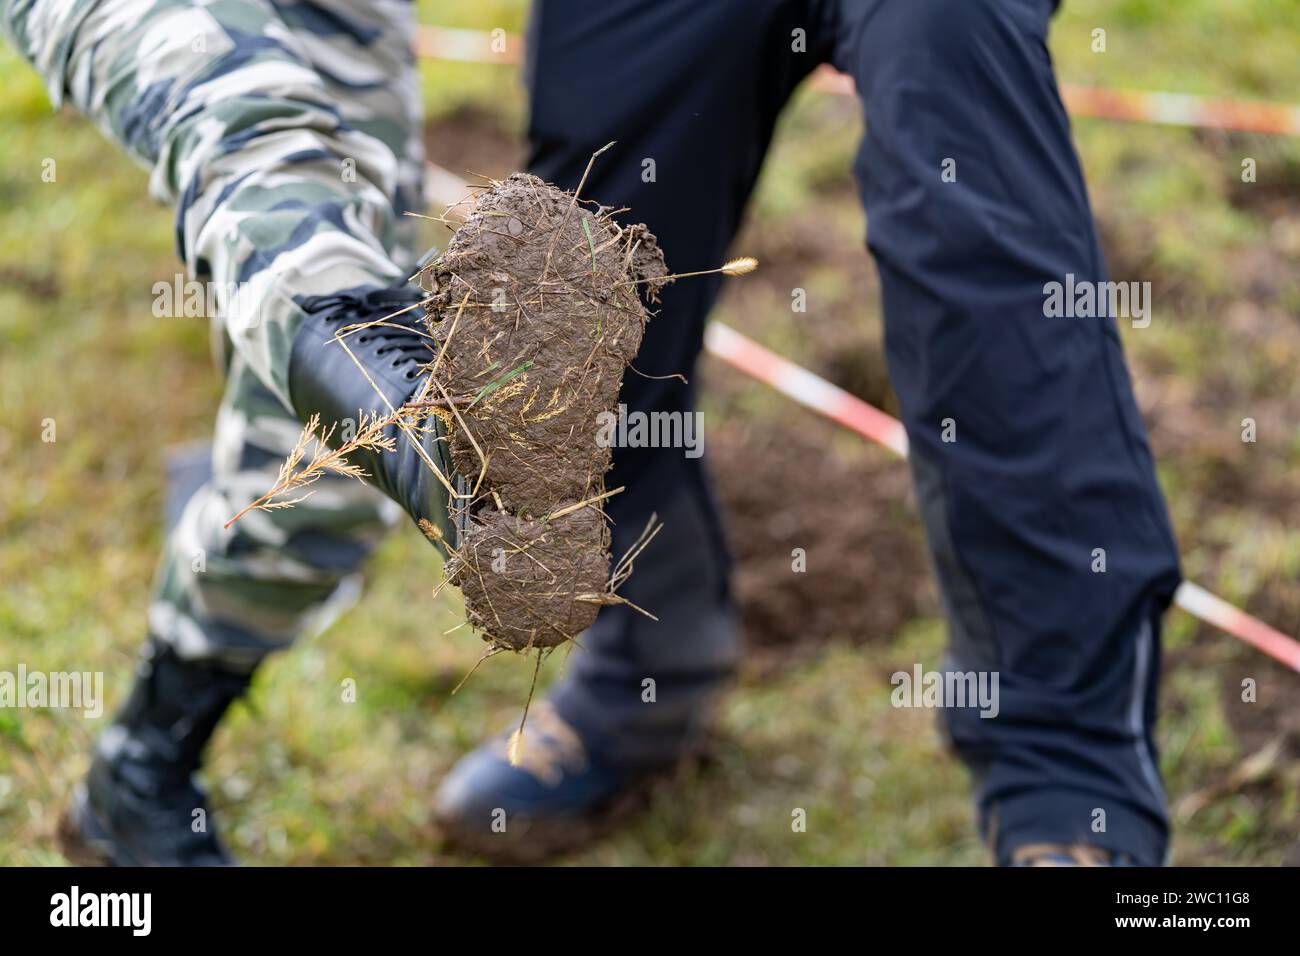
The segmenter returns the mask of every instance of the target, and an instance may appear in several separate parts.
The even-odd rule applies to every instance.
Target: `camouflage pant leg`
[[[288,644],[306,628],[326,624],[333,605],[349,599],[357,570],[389,525],[400,517],[397,508],[380,495],[350,479],[326,474],[316,485],[318,491],[290,510],[251,513],[225,532],[223,523],[249,500],[269,489],[300,429],[236,355],[214,441],[214,477],[193,499],[167,544],[149,617],[152,633],[176,645],[184,657],[216,659],[231,667],[252,667],[263,655]],[[335,1],[333,10],[328,3],[274,3],[329,88],[345,121],[385,143],[398,159],[396,210],[421,210],[423,169],[418,80],[410,47],[412,6],[402,0],[359,4]],[[398,218],[388,246],[391,256],[406,267],[417,257],[415,219]],[[217,558],[196,566],[195,551]]]
[[[191,498],[165,547],[149,618],[154,635],[177,646],[182,654],[245,669],[288,642],[322,613],[398,513],[381,495],[351,479],[323,477],[313,495],[290,510],[249,513],[228,530],[222,526],[241,508],[273,486],[279,467],[301,430],[284,405],[284,365],[299,316],[285,307],[291,294],[329,291],[373,277],[386,281],[407,271],[414,256],[414,222],[395,213],[420,207],[422,170],[418,82],[411,52],[413,8],[403,0],[255,3],[217,1],[198,10],[174,3],[73,2],[2,0],[9,29],[49,79],[53,97],[67,86],[79,106],[155,167],[153,185],[167,199],[178,194],[178,240],[193,266],[192,249],[216,249],[210,275],[239,275],[239,314],[220,314],[228,351],[228,381],[215,436],[212,479]],[[176,143],[153,153],[133,124],[169,125],[145,110],[167,111],[188,100],[197,114],[173,121],[186,134],[155,133],[153,140]],[[109,46],[81,68],[72,65],[90,40],[76,33],[74,19]],[[135,88],[140,100],[95,94],[110,80]],[[132,42],[110,42],[107,30],[128,30]],[[205,99],[198,76],[221,88]],[[181,178],[163,165],[183,162],[188,172]],[[101,71],[91,80],[77,79],[80,68]],[[215,241],[212,231],[229,230],[230,243]],[[54,15],[60,9],[70,16],[61,27]],[[173,40],[178,33],[189,39],[185,50]]]

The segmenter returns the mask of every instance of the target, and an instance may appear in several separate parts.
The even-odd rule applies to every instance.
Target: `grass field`
[[[161,537],[162,459],[167,446],[208,436],[220,389],[203,320],[154,318],[150,286],[175,274],[170,213],[147,200],[146,177],[78,116],[51,112],[40,82],[6,47],[0,51],[0,669],[104,670],[110,708],[124,697]],[[1149,329],[1123,331],[1190,577],[1295,634],[1300,618],[1300,140],[1079,120],[1075,130],[1115,278],[1153,282],[1158,314]],[[765,649],[786,639],[799,653],[755,656],[726,704],[715,758],[661,785],[647,813],[615,837],[571,860],[607,864],[979,864],[987,859],[973,832],[965,772],[942,748],[932,713],[891,708],[889,673],[917,662],[935,668],[945,640],[899,464],[720,366],[705,363],[706,414],[721,436],[708,447],[727,490],[745,473],[769,479],[774,502],[796,480],[761,453],[767,436],[797,433],[820,445],[838,473],[866,484],[880,522],[860,545],[881,566],[907,553],[908,581],[852,589],[883,609],[868,633],[845,616],[761,639]],[[363,600],[327,630],[262,669],[250,698],[219,731],[208,776],[228,839],[243,860],[279,864],[466,862],[444,851],[426,822],[432,788],[457,757],[517,714],[532,674],[525,661],[496,659],[453,698],[448,693],[480,653],[480,642],[459,623],[455,597],[426,600],[439,575],[429,548],[414,532],[395,535],[379,553]],[[759,255],[765,265],[722,303],[718,316],[877,403],[893,406],[880,352],[877,288],[848,169],[860,127],[853,101],[802,91],[785,117],[738,251]],[[1281,863],[1300,830],[1300,678],[1176,611],[1168,619],[1160,747],[1176,825],[1175,863]],[[1063,82],[1300,101],[1300,7],[1290,0],[1066,1],[1051,42]],[[59,807],[84,768],[97,723],[63,711],[0,709],[0,864],[60,864],[49,836]],[[512,68],[440,63],[423,67],[433,156],[460,173],[508,171],[515,162],[526,103]],[[425,23],[519,29],[525,4],[421,2]],[[760,607],[772,579],[755,574],[740,581],[741,596]],[[740,551],[762,558],[764,530],[740,523]],[[814,313],[791,315],[790,286],[806,286]],[[340,703],[340,681],[357,681],[357,703]],[[792,809],[807,810],[807,833],[791,832]],[[1107,53],[1091,52],[1092,30],[1107,29]],[[1257,160],[1258,182],[1241,182],[1241,161]],[[57,159],[57,182],[41,182],[44,158]],[[1257,421],[1258,441],[1241,442],[1242,420]],[[1241,701],[1243,679],[1258,682],[1258,701]],[[56,422],[57,442],[41,441],[45,420]]]

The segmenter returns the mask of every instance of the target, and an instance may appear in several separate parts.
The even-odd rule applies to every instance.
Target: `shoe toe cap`
[[[514,818],[526,818],[580,816],[619,788],[618,775],[586,764],[580,767],[511,765],[501,746],[485,745],[462,758],[437,788],[434,799],[434,817],[445,823],[479,822],[488,825],[502,814]]]

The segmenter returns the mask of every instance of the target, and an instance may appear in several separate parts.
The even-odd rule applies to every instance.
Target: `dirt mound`
[[[549,521],[531,520],[488,507],[476,513],[456,568],[449,568],[449,575],[462,589],[470,622],[490,642],[504,643],[514,650],[555,645],[581,632],[591,623],[604,595],[609,574],[610,532],[601,512],[589,507]]]
[[[854,448],[843,453],[837,448],[838,429],[797,412],[759,426],[744,423],[740,416],[730,416],[711,431],[711,467],[719,492],[735,566],[733,588],[753,666],[762,671],[776,664],[787,664],[792,653],[811,651],[832,638],[863,642],[888,639],[913,618],[938,614],[938,604],[905,464],[873,448]],[[794,549],[802,549],[806,563],[803,572],[794,571]],[[729,372],[710,370],[710,383]]]
[[[470,481],[474,496],[459,503],[469,522],[448,568],[448,577],[465,592],[469,619],[491,645],[519,649],[553,646],[575,636],[593,621],[607,589],[609,536],[599,507],[612,450],[598,439],[601,412],[614,410],[624,371],[639,348],[648,316],[641,293],[654,302],[668,272],[654,236],[643,226],[619,225],[605,208],[589,209],[574,197],[528,174],[514,174],[477,195],[472,211],[443,254],[420,273],[435,351],[436,413],[444,423],[456,472]]]

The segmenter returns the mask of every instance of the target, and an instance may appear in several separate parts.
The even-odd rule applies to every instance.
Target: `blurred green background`
[[[944,637],[902,465],[723,367],[704,363],[710,453],[745,567],[737,581],[756,649],[725,707],[713,756],[656,787],[647,811],[612,839],[568,859],[599,864],[977,864],[987,859],[973,831],[965,771],[942,747],[933,713],[890,707],[890,672],[938,664]],[[52,112],[39,79],[7,48],[0,50],[0,669],[103,670],[111,708],[125,696],[159,543],[165,448],[209,435],[221,384],[209,358],[206,321],[153,317],[150,286],[176,274],[170,214],[146,198],[146,177],[78,116]],[[1074,126],[1115,278],[1153,281],[1157,315],[1150,329],[1123,331],[1190,576],[1291,633],[1300,633],[1300,140],[1079,119]],[[516,715],[531,681],[531,661],[495,658],[454,697],[448,696],[482,648],[460,621],[455,596],[427,597],[439,575],[430,548],[409,530],[390,539],[376,560],[363,600],[326,631],[262,669],[250,698],[219,731],[208,775],[228,841],[246,862],[301,864],[467,862],[445,851],[427,822],[430,793],[455,758]],[[880,351],[877,291],[848,166],[861,128],[854,100],[803,90],[785,116],[738,252],[760,256],[764,268],[731,288],[718,316],[871,400],[892,407]],[[1159,742],[1176,825],[1175,863],[1281,863],[1296,841],[1300,794],[1300,677],[1175,610],[1169,618]],[[1292,0],[1066,0],[1051,41],[1062,82],[1300,102],[1300,6]],[[0,709],[0,864],[60,864],[50,837],[58,810],[83,770],[96,723],[70,711]],[[526,103],[514,67],[427,62],[422,66],[431,157],[456,172],[505,173],[519,165]],[[824,456],[824,471],[866,502],[860,537],[825,538],[831,557],[804,577],[851,577],[861,558],[882,577],[849,581],[849,595],[789,578],[789,546],[763,521],[764,506],[820,489],[779,451],[801,441]],[[520,31],[527,12],[524,2],[420,2],[423,23]],[[809,289],[809,315],[791,314],[789,289]],[[58,183],[41,183],[41,158],[58,157]],[[1257,159],[1258,183],[1240,181],[1242,158]],[[1258,442],[1240,441],[1242,418],[1257,419]],[[42,419],[57,419],[58,443],[40,441]],[[355,679],[359,701],[341,704],[339,683]],[[790,832],[794,807],[808,811],[807,833]],[[1107,53],[1092,53],[1092,31],[1107,30]],[[1258,701],[1241,701],[1243,679],[1258,681]]]

